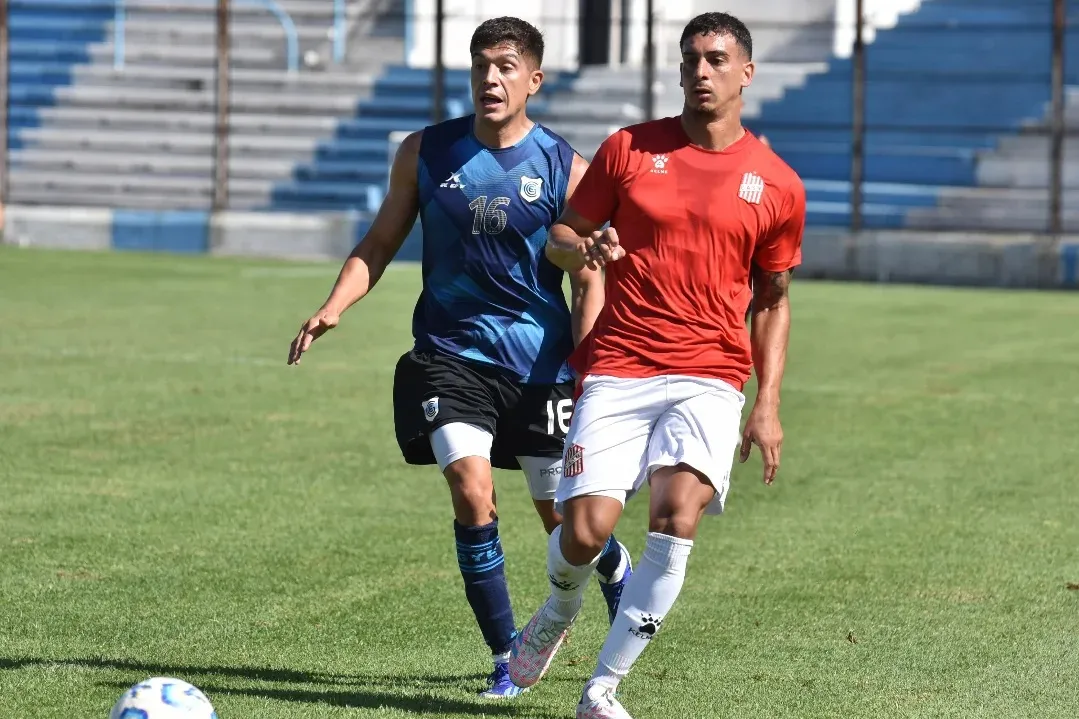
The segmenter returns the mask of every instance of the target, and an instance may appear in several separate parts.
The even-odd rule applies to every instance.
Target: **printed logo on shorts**
[[[584,453],[584,448],[576,444],[572,444],[566,452],[563,468],[563,477],[570,478],[576,477],[583,473],[584,465],[583,457]]]
[[[765,187],[765,182],[760,176],[752,172],[744,173],[739,190],[738,197],[750,204],[760,204],[762,200]]]
[[[521,184],[520,189],[520,196],[527,202],[531,203],[540,198],[541,194],[543,180],[540,178],[531,178],[523,175],[520,179]]]
[[[434,397],[422,403],[422,406],[425,418],[428,422],[432,422],[437,417],[439,410],[439,397]]]

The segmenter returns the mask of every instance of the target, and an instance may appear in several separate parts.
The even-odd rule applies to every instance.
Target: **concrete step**
[[[216,47],[216,18],[211,16],[201,19],[141,15],[129,17],[125,23],[125,40],[127,44],[143,45],[166,44],[180,46],[205,46]],[[243,49],[257,47],[284,47],[286,36],[282,25],[270,15],[245,18],[233,22],[230,35],[233,49]],[[299,43],[309,46],[332,39],[332,24],[320,24],[316,26],[300,25],[296,27]]]
[[[1046,158],[1050,157],[1051,138],[1044,134],[1026,134],[1005,137],[1001,138],[998,147],[992,156],[1016,158],[1023,160],[1031,159]],[[1079,162],[1079,137],[1073,137],[1064,138],[1065,154],[1065,160]]]
[[[932,210],[916,209],[909,212],[906,217],[906,227],[929,230],[951,230],[1001,232],[1044,232],[1049,226],[1048,213],[1027,212],[1019,213],[987,209],[983,211],[973,212],[967,209],[960,210],[944,208],[939,208]],[[1079,212],[1069,211],[1064,214],[1064,229],[1068,232],[1079,232]]]
[[[180,0],[125,0],[126,9],[130,17],[151,16],[157,15],[172,18],[174,22],[181,18],[191,21],[206,18],[212,20],[216,17],[214,5],[205,3],[194,4]],[[333,3],[322,0],[313,0],[307,3],[294,3],[289,0],[277,0],[277,5],[288,14],[297,26],[331,26],[333,19]],[[262,4],[250,2],[233,2],[230,7],[232,23],[239,24],[252,20],[262,21],[267,18],[273,18],[272,13]]]
[[[12,203],[35,205],[58,205],[84,207],[114,207],[126,209],[167,210],[209,210],[211,203],[211,196],[204,194],[180,195],[170,191],[165,191],[160,194],[128,195],[116,194],[103,195],[99,190],[88,190],[66,189],[62,193],[53,188],[33,183],[25,183],[14,181],[10,189],[10,199]]]
[[[182,46],[127,43],[125,47],[125,66],[208,67],[216,67],[216,47],[212,44],[201,46]],[[285,49],[283,45],[280,49],[263,47],[235,48],[230,54],[230,60],[234,68],[276,68],[285,69]],[[114,57],[114,50],[111,43],[95,43],[86,49],[92,63],[112,64]],[[43,60],[50,59],[50,52],[43,50],[40,55]]]
[[[181,131],[213,133],[216,117],[210,112],[184,112],[164,113],[152,111],[118,108],[105,113],[99,108],[59,107],[45,107],[36,111],[44,123],[52,127],[73,128],[113,128],[133,131],[148,130],[163,133]],[[332,135],[339,121],[332,117],[294,115],[290,116],[279,116],[237,113],[230,116],[230,128],[234,137],[253,134],[317,138]]]
[[[979,185],[994,187],[1035,188],[1049,188],[1051,168],[1048,158],[1032,155],[1024,158],[1012,156],[995,154],[979,158],[976,173]],[[1076,159],[1065,163],[1063,177],[1065,187],[1079,189],[1079,156],[1073,155]]]
[[[350,94],[359,97],[369,93],[377,78],[369,74],[354,74],[342,71],[290,73],[286,71],[254,69],[234,69],[229,77],[233,92],[271,92],[302,96],[325,94]],[[126,67],[122,70],[114,70],[111,65],[82,65],[74,67],[74,83],[80,85],[118,87],[144,87],[162,89],[183,89],[188,90],[213,89],[215,80],[215,71],[211,68],[157,67]],[[43,64],[38,68],[26,67],[21,76],[31,75],[36,71],[43,73],[68,71],[69,65]]]
[[[1050,198],[1048,190],[1042,189],[980,188],[943,188],[938,196],[937,207],[960,210],[1014,212],[1018,213],[1031,212],[1042,215],[1049,210]],[[1064,191],[1063,202],[1066,207],[1074,207],[1079,212],[1079,188]]]
[[[205,155],[213,153],[214,139],[210,133],[156,132],[134,132],[123,129],[90,129],[43,127],[24,130],[19,138],[32,147],[37,146],[73,153],[89,151],[106,153],[139,152],[146,154],[161,152],[177,155]],[[310,159],[314,146],[312,139],[307,137],[249,135],[231,137],[229,149],[230,157],[272,157],[297,161]]]
[[[148,88],[85,86],[58,87],[55,92],[56,100],[67,105],[89,108],[95,107],[107,109],[110,113],[117,109],[215,113],[216,99],[212,88],[199,91],[157,90]],[[264,113],[278,115],[331,116],[351,115],[355,111],[356,99],[352,96],[327,94],[307,95],[238,90],[231,95],[230,110],[237,113]],[[12,92],[12,104],[22,104],[17,93]]]
[[[12,173],[11,182],[12,191],[25,192],[51,190],[54,204],[63,204],[66,193],[81,194],[99,193],[101,199],[97,204],[101,206],[125,207],[126,197],[167,197],[174,196],[190,199],[195,197],[210,198],[212,194],[212,178],[178,177],[150,175],[133,176],[124,174],[118,175],[103,173],[76,173],[48,170],[20,169]],[[230,193],[239,198],[267,198],[274,183],[266,180],[236,178],[230,181]]]
[[[31,148],[11,151],[12,168],[48,171],[69,171],[80,174],[127,174],[137,178],[142,175],[161,177],[186,177],[203,178],[212,177],[214,162],[212,154],[194,155],[179,155],[167,153],[152,153],[128,151],[123,153],[83,151],[73,153],[65,149]],[[290,178],[295,162],[286,158],[230,157],[230,177],[273,180]]]

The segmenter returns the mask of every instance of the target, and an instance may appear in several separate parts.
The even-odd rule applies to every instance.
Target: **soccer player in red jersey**
[[[649,533],[641,564],[624,590],[619,610],[577,709],[578,719],[629,719],[615,695],[616,688],[664,622],[684,582],[686,564],[702,515],[721,513],[736,449],[745,462],[754,443],[761,449],[765,484],[772,484],[779,466],[782,432],[778,411],[790,323],[787,293],[792,270],[800,261],[805,212],[805,191],[796,173],[741,125],[741,93],[753,80],[751,35],[742,22],[724,13],[707,13],[692,20],[683,31],[681,76],[686,101],[681,115],[620,130],[604,142],[547,241],[547,256],[562,268],[606,267],[606,303],[587,342],[582,343],[571,360],[582,382],[566,445],[563,479],[556,494],[564,506],[564,523],[550,537],[547,562],[552,594],[516,640],[509,668],[513,681],[524,688],[539,682],[581,607],[584,588],[606,540],[620,517],[627,498],[650,483]],[[742,433],[739,428],[745,397],[740,393],[755,366],[758,382],[757,398]],[[751,330],[744,322],[751,304]]]

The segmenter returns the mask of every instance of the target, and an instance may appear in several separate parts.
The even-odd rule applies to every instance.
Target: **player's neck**
[[[485,122],[478,117],[473,122],[473,132],[477,140],[482,144],[493,149],[502,149],[514,146],[527,136],[535,124],[524,113],[499,124]]]
[[[740,113],[733,111],[715,114],[706,114],[694,112],[685,107],[681,117],[682,127],[692,143],[707,150],[716,151],[721,151],[732,145],[745,135],[745,131],[741,123]]]

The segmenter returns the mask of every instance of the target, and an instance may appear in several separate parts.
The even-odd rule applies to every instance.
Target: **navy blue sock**
[[[504,569],[504,557],[498,534],[498,520],[484,526],[464,526],[454,521],[458,561],[464,582],[466,597],[473,611],[485,641],[495,656],[509,652],[516,634],[516,629]]]
[[[609,582],[612,576],[618,569],[621,559],[621,549],[613,534],[609,538],[602,552],[598,563],[596,567],[596,571],[604,580]]]

